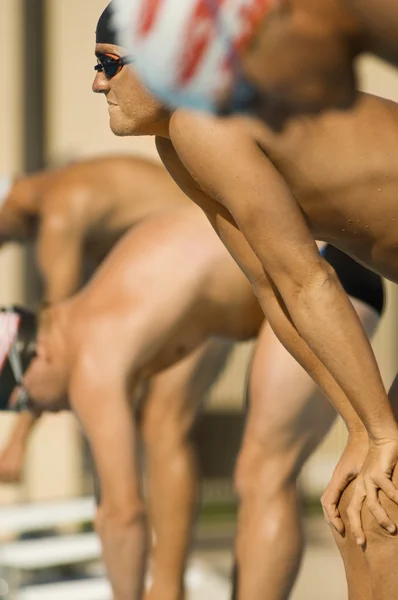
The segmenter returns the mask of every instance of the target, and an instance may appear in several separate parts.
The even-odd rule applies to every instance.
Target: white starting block
[[[92,579],[53,584],[29,586],[24,589],[20,590],[16,597],[17,600],[112,600],[112,593],[110,585],[106,579],[101,577]],[[231,592],[231,584],[204,564],[196,562],[188,568],[186,576],[186,581],[188,593],[187,600],[228,600]]]
[[[92,522],[94,518],[96,508],[94,497],[84,497],[69,500],[49,502],[45,503],[22,504],[9,507],[0,508],[0,536],[11,535],[17,535],[22,533],[86,522]]]
[[[108,600],[112,600],[112,591],[109,582],[104,578],[97,578],[78,581],[52,584],[30,586],[20,590],[17,595],[17,600]]]
[[[36,570],[64,565],[72,565],[100,559],[101,553],[101,548],[98,536],[94,533],[83,533],[81,534],[69,535],[31,540],[13,542],[0,545],[0,568],[7,569],[12,569],[20,571],[29,570]]]

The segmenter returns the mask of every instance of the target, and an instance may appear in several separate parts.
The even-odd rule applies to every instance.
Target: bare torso
[[[244,244],[230,242],[235,235],[227,224],[228,216],[222,204],[231,212],[231,197],[240,204],[242,213],[246,205],[245,196],[253,202],[253,192],[271,202],[275,195],[275,177],[270,177],[274,167],[297,201],[313,236],[318,240],[331,243],[375,271],[394,281],[398,281],[398,140],[398,104],[368,95],[362,95],[354,110],[327,114],[314,118],[301,118],[294,121],[281,134],[275,134],[259,121],[240,117],[225,120],[205,118],[178,111],[173,117],[170,142],[158,139],[158,150],[166,166],[182,188],[207,214],[226,245],[234,247],[233,254],[245,270]],[[264,228],[264,220],[261,231],[266,249],[265,236],[273,234]],[[285,213],[282,208],[277,219],[283,221]],[[262,150],[263,156],[258,156],[258,147]],[[237,146],[229,152],[232,143]],[[255,219],[250,226],[257,227]]]
[[[363,96],[354,113],[335,113],[316,119],[302,119],[290,126],[282,136],[278,137],[264,129],[257,138],[264,152],[282,175],[302,208],[314,237],[333,244],[390,279],[398,282],[398,105],[372,96]]]

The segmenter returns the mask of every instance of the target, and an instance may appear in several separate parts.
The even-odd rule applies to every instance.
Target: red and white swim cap
[[[218,100],[235,84],[239,70],[239,57],[244,51],[270,10],[279,0],[113,0],[114,12],[114,23],[119,33],[119,42],[134,59],[134,66],[148,88],[171,106],[183,105],[204,110],[215,110]]]

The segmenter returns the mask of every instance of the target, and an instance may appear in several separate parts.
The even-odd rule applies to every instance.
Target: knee
[[[129,501],[125,500],[120,502],[106,501],[101,503],[97,510],[94,524],[96,532],[100,535],[104,534],[108,531],[119,530],[123,531],[133,526],[141,526],[145,524],[146,513],[144,505],[140,498],[133,498]]]
[[[234,485],[236,493],[241,500],[261,494],[263,500],[270,500],[280,494],[289,484],[294,483],[293,470],[294,472],[294,461],[291,453],[286,450],[276,450],[275,447],[268,443],[260,444],[258,442],[246,441],[239,455],[235,471],[234,480]]]
[[[380,526],[369,509],[365,499],[361,513],[361,519],[362,525],[367,541],[367,551],[380,542],[387,540],[393,540],[397,538],[397,535],[392,535]],[[350,508],[355,482],[355,480],[347,487],[342,496],[339,505],[340,514],[346,529],[346,537],[350,539]],[[378,496],[381,505],[392,520],[398,526],[398,505],[392,501],[380,490]],[[393,483],[398,489],[398,469],[395,469],[393,476]],[[345,542],[338,540],[340,545]]]

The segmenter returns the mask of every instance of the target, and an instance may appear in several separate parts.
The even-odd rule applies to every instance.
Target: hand
[[[345,449],[341,458],[334,471],[330,482],[321,499],[322,507],[326,521],[334,527],[339,534],[343,535],[345,530],[344,524],[341,518],[338,506],[342,494],[351,481],[358,476],[365,461],[368,451],[369,446],[367,433],[356,436],[350,435]]]
[[[380,502],[378,493],[381,489],[390,500],[398,504],[398,491],[391,480],[395,468],[398,462],[398,439],[385,439],[370,442],[368,454],[356,482],[351,502],[347,512],[351,529],[358,545],[362,545],[367,541],[362,527],[361,516],[362,505],[365,500],[369,510],[381,527],[393,534],[397,531],[397,527],[387,514]]]
[[[13,442],[7,446],[0,456],[0,482],[5,483],[18,483],[21,481],[25,452],[25,445]]]

